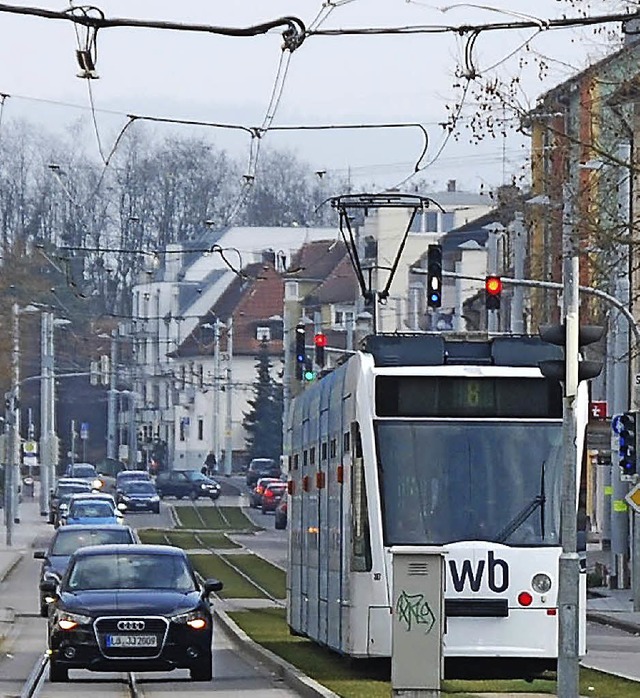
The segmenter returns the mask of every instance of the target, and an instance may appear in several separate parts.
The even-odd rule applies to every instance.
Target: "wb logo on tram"
[[[492,592],[499,593],[506,591],[509,586],[509,567],[507,561],[494,556],[493,551],[488,551],[486,560],[479,560],[474,568],[471,560],[466,559],[458,563],[454,560],[448,561],[453,588],[458,592],[462,592],[467,584],[471,591],[479,592],[484,575],[487,574],[487,585]]]

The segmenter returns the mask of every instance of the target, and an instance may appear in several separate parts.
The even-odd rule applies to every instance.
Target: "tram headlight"
[[[543,573],[538,573],[532,578],[531,585],[534,590],[538,593],[542,594],[547,593],[550,589],[552,585],[552,580],[547,574]]]

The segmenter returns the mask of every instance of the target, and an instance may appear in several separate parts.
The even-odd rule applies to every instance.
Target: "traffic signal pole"
[[[562,427],[564,460],[561,503],[561,537],[562,551],[559,562],[558,616],[559,622],[557,681],[557,695],[562,698],[579,698],[579,658],[580,576],[579,559],[577,551],[577,521],[576,510],[578,498],[577,487],[577,439],[576,402],[578,387],[579,339],[579,268],[578,245],[573,220],[573,213],[568,192],[564,191],[564,196],[562,236],[563,248],[563,312],[566,335],[565,342],[565,372]]]

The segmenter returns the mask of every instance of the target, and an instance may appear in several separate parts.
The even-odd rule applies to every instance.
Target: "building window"
[[[180,368],[181,382],[181,388],[184,389],[186,385],[186,367],[183,363]]]
[[[204,437],[204,422],[203,418],[198,418],[198,441],[202,441]]]
[[[201,364],[198,367],[198,385],[200,389],[203,389],[204,385],[204,366],[205,365]]]
[[[354,318],[354,314],[353,310],[345,307],[337,306],[333,306],[333,330],[345,330],[353,326]]]
[[[258,326],[256,329],[256,339],[261,342],[264,341],[266,342],[271,341],[271,328],[267,326]]]

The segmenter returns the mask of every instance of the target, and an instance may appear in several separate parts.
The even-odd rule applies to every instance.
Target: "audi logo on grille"
[[[145,629],[145,620],[120,620],[117,624],[118,630],[125,631],[141,631]]]

